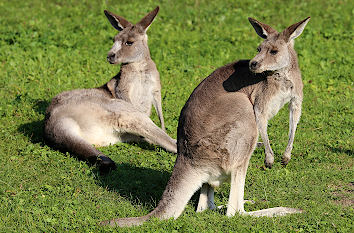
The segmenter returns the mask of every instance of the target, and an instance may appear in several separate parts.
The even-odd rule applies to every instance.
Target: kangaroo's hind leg
[[[231,186],[229,200],[227,208],[227,212],[226,215],[230,217],[235,215],[236,212],[242,213],[245,212],[244,209],[244,190],[246,174],[248,165],[248,160],[247,163],[242,166],[237,167],[237,169],[231,172]]]
[[[119,116],[115,120],[114,127],[118,131],[124,131],[124,132],[143,137],[143,141],[144,140],[151,144],[155,144],[160,146],[170,152],[177,153],[177,149],[176,140],[172,138],[160,128],[154,124],[154,123],[147,115],[143,113],[138,111],[134,111],[130,112],[126,111],[127,112],[122,112],[118,114]]]
[[[204,183],[200,191],[200,195],[197,208],[197,212],[201,212],[209,208],[210,209],[212,210],[216,208],[215,204],[214,203],[214,188],[210,185],[208,183]]]
[[[68,151],[76,156],[81,160],[85,160],[92,164],[96,164],[99,168],[101,172],[106,172],[112,169],[116,169],[115,163],[108,157],[98,150],[88,142],[81,137],[80,132],[80,128],[78,124],[74,119],[70,118],[63,118],[53,123],[49,122],[45,128],[45,135],[47,140],[57,148],[64,151]]]

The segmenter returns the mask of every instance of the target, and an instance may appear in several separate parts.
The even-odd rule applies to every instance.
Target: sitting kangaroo
[[[158,7],[143,18],[140,22],[134,25],[123,18],[107,11],[104,12],[110,22],[120,33],[115,36],[114,44],[107,57],[108,61],[112,64],[122,63],[120,72],[106,84],[99,88],[75,90],[64,92],[54,97],[46,112],[45,127],[45,138],[54,146],[62,150],[75,154],[79,158],[97,164],[101,171],[107,171],[116,167],[113,161],[91,145],[105,146],[119,142],[137,141],[144,140],[161,146],[168,151],[176,153],[177,149],[176,141],[170,137],[149,119],[152,103],[155,107],[163,129],[164,123],[162,112],[159,74],[154,63],[150,57],[146,32],[159,10]]]
[[[266,125],[266,120],[276,113],[288,99],[295,99],[290,109],[297,109],[291,121],[297,122],[299,115],[299,104],[301,104],[301,82],[296,53],[294,49],[294,39],[300,35],[308,22],[310,17],[289,27],[280,34],[266,25],[250,18],[249,20],[259,35],[265,39],[259,47],[260,54],[251,60],[240,60],[219,68],[203,81],[199,85],[193,92],[183,108],[179,119],[177,144],[178,154],[172,174],[157,208],[147,215],[140,217],[115,219],[101,223],[102,225],[121,226],[139,225],[153,217],[164,219],[172,217],[177,218],[181,214],[192,195],[201,187],[201,191],[197,211],[202,211],[208,208],[213,208],[214,187],[218,186],[231,176],[231,187],[229,200],[227,208],[227,216],[233,216],[236,212],[247,215],[258,216],[278,216],[293,213],[301,213],[302,211],[298,209],[279,207],[250,212],[244,212],[244,190],[246,174],[250,158],[256,146],[258,136],[259,123]]]

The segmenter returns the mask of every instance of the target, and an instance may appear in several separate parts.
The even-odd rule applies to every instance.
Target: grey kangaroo
[[[108,53],[107,60],[112,64],[122,63],[120,72],[107,83],[98,88],[67,91],[55,96],[46,112],[45,127],[45,136],[48,142],[57,148],[74,154],[80,159],[86,160],[92,163],[96,163],[102,172],[117,168],[114,162],[93,146],[105,146],[119,142],[138,141],[142,140],[159,145],[168,151],[176,153],[177,149],[176,141],[167,135],[164,131],[164,122],[162,112],[159,74],[154,63],[151,59],[147,41],[147,36],[146,32],[159,10],[158,6],[135,25],[121,17],[105,10],[104,12],[112,26],[120,32],[114,39],[113,47]],[[152,105],[154,105],[161,123],[162,129],[156,126],[149,117]]]
[[[244,195],[245,179],[250,157],[256,147],[258,135],[258,131],[265,135],[266,121],[278,111],[286,101],[292,100],[292,132],[300,116],[299,109],[302,97],[301,91],[302,87],[296,53],[294,49],[294,39],[300,35],[310,18],[309,17],[278,33],[267,25],[250,18],[248,18],[258,35],[265,39],[259,47],[259,54],[251,60],[240,60],[217,69],[194,90],[181,112],[179,120],[177,144],[178,154],[172,174],[157,208],[145,216],[132,218],[120,218],[102,222],[101,225],[122,226],[140,225],[152,217],[163,219],[179,217],[192,195],[201,187],[201,191],[197,211],[200,212],[208,208],[215,208],[214,201],[214,188],[223,183],[227,178],[231,177],[231,187],[226,216],[232,216],[236,213],[255,216],[279,216],[294,213],[301,213],[302,210],[293,208],[279,207],[250,212],[244,212]],[[293,132],[289,135],[293,138]]]
[[[266,72],[272,79],[267,80],[262,88],[267,90],[261,98],[255,99],[254,110],[257,124],[265,149],[265,163],[266,167],[271,168],[274,162],[274,154],[271,148],[267,132],[267,128],[268,120],[272,118],[285,104],[289,102],[289,135],[288,144],[282,158],[282,164],[287,165],[291,158],[291,153],[293,146],[296,128],[301,116],[301,109],[303,97],[303,85],[300,71],[297,60],[297,55],[294,49],[294,39],[300,35],[309,20],[309,18],[291,26],[286,30],[280,34],[269,26],[250,18],[249,20],[258,35],[265,40],[257,49],[258,53],[250,62],[250,70],[256,73]],[[293,29],[296,28],[293,35],[288,35]],[[290,37],[286,41],[281,37]]]

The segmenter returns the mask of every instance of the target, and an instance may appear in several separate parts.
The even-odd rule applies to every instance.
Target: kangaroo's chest
[[[142,111],[147,113],[150,114],[151,107],[153,100],[153,91],[156,84],[156,80],[154,76],[151,74],[147,72],[135,72],[129,75],[132,77],[128,77],[131,81],[128,92],[129,98],[132,104],[138,108]]]
[[[267,119],[270,119],[277,114],[280,109],[287,103],[290,101],[293,95],[292,91],[293,89],[293,83],[289,80],[281,80],[276,83],[276,88],[274,88],[274,92],[270,96],[269,100],[265,107],[266,108],[264,112],[267,114]]]

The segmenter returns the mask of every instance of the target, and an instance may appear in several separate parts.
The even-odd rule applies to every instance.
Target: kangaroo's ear
[[[136,24],[136,25],[141,27],[142,28],[145,33],[153,21],[155,17],[159,11],[159,6],[157,6],[154,10],[149,13]]]
[[[285,41],[289,42],[290,41],[298,37],[303,31],[308,22],[309,22],[310,18],[311,17],[307,17],[307,18],[299,22],[292,25],[287,28],[282,32],[282,36],[284,37]]]
[[[249,17],[248,19],[251,24],[254,28],[256,32],[261,38],[266,39],[270,34],[277,33],[277,31],[272,28],[268,25],[260,22],[255,19]]]
[[[110,22],[111,24],[116,30],[121,31],[125,28],[129,26],[132,26],[132,24],[128,21],[122,17],[115,14],[106,10],[104,10],[104,12],[106,16]]]

